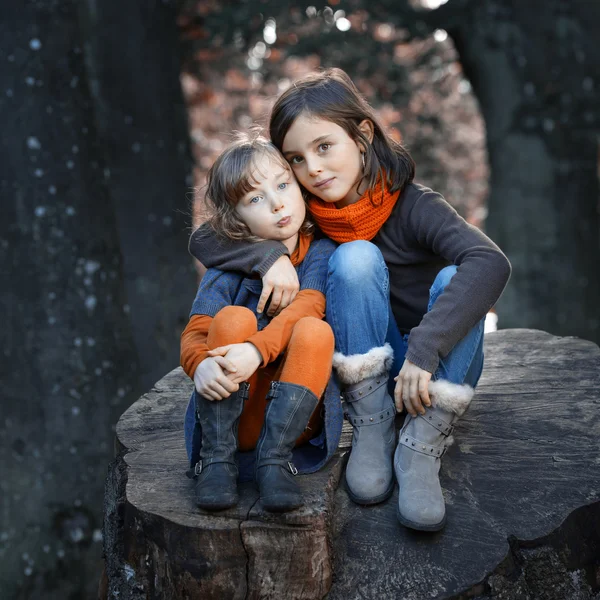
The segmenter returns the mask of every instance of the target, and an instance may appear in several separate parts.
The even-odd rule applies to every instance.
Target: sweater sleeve
[[[422,194],[413,207],[409,215],[408,224],[420,245],[443,257],[457,266],[457,271],[429,312],[424,315],[419,325],[411,330],[406,358],[418,366],[432,373],[437,369],[440,357],[445,357],[476,323],[482,319],[499,298],[510,276],[511,268],[508,259],[494,243],[478,229],[466,223],[450,205],[437,193],[429,191]]]
[[[208,332],[213,319],[212,317],[205,315],[192,315],[188,323],[181,336],[180,353],[180,359],[181,365],[186,374],[193,380],[196,368],[207,357],[207,353],[209,349],[207,344]]]
[[[236,241],[218,235],[209,224],[205,223],[191,234],[189,245],[189,252],[205,266],[209,268],[213,267],[226,271],[238,271],[248,275],[257,274],[262,278],[279,257],[290,254],[285,245],[277,241],[266,241],[258,242]]]
[[[323,293],[314,289],[303,289],[297,295],[293,302],[281,312],[278,316],[274,317],[264,329],[252,335],[247,341],[255,345],[264,360],[260,366],[264,367],[274,360],[286,349],[291,337],[294,325],[303,317],[312,316],[322,320],[325,313],[325,297]]]

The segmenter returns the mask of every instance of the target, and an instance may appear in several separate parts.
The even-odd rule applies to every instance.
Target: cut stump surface
[[[442,459],[441,481],[447,505],[448,523],[442,533],[420,534],[403,528],[396,520],[397,491],[389,501],[374,507],[358,507],[351,502],[341,484],[344,448],[319,474],[298,477],[308,499],[304,508],[278,517],[262,510],[253,484],[242,484],[241,503],[234,509],[215,514],[203,513],[194,505],[194,482],[185,476],[187,464],[183,440],[183,416],[193,385],[180,369],[172,371],[122,415],[117,427],[117,458],[110,467],[105,500],[105,545],[108,597],[123,600],[154,599],[327,599],[389,598],[411,600],[431,598],[598,599],[600,583],[600,349],[595,344],[576,338],[561,338],[536,330],[506,330],[486,335],[484,371],[472,405],[455,429],[455,443]]]

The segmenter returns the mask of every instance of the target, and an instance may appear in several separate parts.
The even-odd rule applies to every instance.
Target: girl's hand
[[[230,370],[235,368],[224,358],[220,356],[205,358],[197,367],[194,374],[194,382],[197,392],[206,399],[219,401],[229,397],[231,393],[236,392],[239,388],[238,383],[231,381],[227,376],[224,370]]]
[[[406,359],[405,360],[399,374],[395,379],[396,385],[394,394],[396,407],[398,412],[402,412],[404,405],[411,416],[416,417],[418,413],[425,414],[425,409],[423,405],[429,407],[431,403],[428,392],[428,385],[431,378],[432,374]]]
[[[272,294],[271,300],[267,314],[271,316],[277,315],[293,301],[299,290],[299,283],[297,273],[288,256],[283,256],[279,257],[262,278],[263,288],[257,307],[257,312],[262,313],[269,297]]]
[[[248,342],[243,343],[232,344],[216,348],[208,352],[209,356],[222,357],[231,365],[227,373],[227,378],[234,383],[238,384],[249,379],[256,371],[262,362],[262,357],[255,346]]]

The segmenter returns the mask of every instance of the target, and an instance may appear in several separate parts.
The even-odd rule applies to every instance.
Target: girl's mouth
[[[329,186],[331,182],[336,178],[333,177],[328,179],[327,179],[317,183],[313,186],[316,188],[324,188]]]
[[[289,216],[287,216],[278,221],[277,225],[280,227],[284,227],[290,224],[291,222],[291,217]]]

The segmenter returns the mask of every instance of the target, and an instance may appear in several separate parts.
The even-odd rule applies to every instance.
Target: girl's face
[[[294,122],[284,138],[282,152],[302,186],[311,194],[328,203],[334,203],[339,208],[355,203],[363,194],[357,188],[363,172],[361,148],[357,142],[350,137],[342,127],[330,121],[302,113]],[[365,121],[359,126],[362,131]]]
[[[300,188],[290,169],[285,167],[283,162],[279,161],[267,154],[263,155],[255,161],[252,177],[254,181],[253,189],[240,199],[235,209],[239,217],[248,227],[253,235],[268,240],[277,240],[283,242],[291,252],[295,249],[298,237],[298,232],[304,221],[306,213],[305,205]]]

